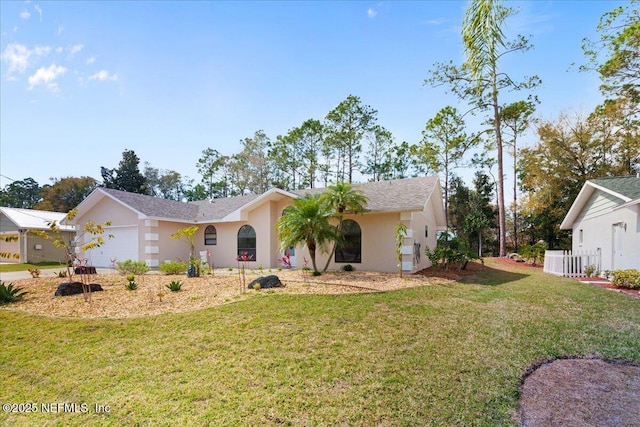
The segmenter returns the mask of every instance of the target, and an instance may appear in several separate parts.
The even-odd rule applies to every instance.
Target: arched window
[[[345,240],[337,246],[335,254],[335,262],[346,263],[361,263],[361,246],[362,242],[361,233],[361,229],[357,222],[349,219],[342,221],[342,233]]]
[[[212,225],[210,225],[205,228],[204,237],[204,244],[207,245],[217,245],[217,232],[216,228]]]
[[[251,260],[255,261],[257,256],[256,245],[256,233],[253,227],[249,225],[244,225],[238,230],[237,246],[238,252],[238,256],[243,256],[246,252],[246,255],[250,257]]]

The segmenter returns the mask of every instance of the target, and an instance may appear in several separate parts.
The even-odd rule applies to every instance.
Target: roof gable
[[[636,176],[630,176],[626,177],[612,177],[590,180],[586,181],[561,224],[559,229],[568,230],[573,229],[573,225],[588,204],[593,194],[597,191],[601,191],[610,196],[609,199],[616,202],[618,206],[634,204],[637,199],[640,199],[640,178]]]

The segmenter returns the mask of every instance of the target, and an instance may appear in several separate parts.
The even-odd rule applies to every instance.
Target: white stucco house
[[[595,251],[601,254],[601,270],[640,269],[640,177],[636,176],[603,178],[586,181],[560,226],[564,230],[572,230],[572,249],[574,253],[584,251]]]
[[[61,225],[62,221],[65,217],[66,213],[4,207],[0,207],[0,262],[21,263],[36,263],[46,261],[65,262],[65,252],[54,246],[51,239],[44,239],[30,232],[34,230],[49,232],[49,222],[54,221],[59,225],[62,236],[65,241],[71,242],[75,236],[75,228],[71,225]]]
[[[252,267],[275,268],[280,267],[283,254],[280,250],[275,224],[292,200],[307,193],[318,192],[323,189],[291,191],[272,189],[264,193],[192,202],[180,202],[98,187],[79,205],[73,224],[80,228],[89,221],[97,223],[112,222],[104,233],[115,237],[106,240],[105,244],[82,255],[88,259],[88,266],[109,267],[116,261],[126,260],[143,261],[153,269],[168,260],[187,260],[190,250],[185,242],[168,237],[179,229],[193,225],[199,226],[195,239],[196,251],[215,267],[237,266],[237,254],[244,252],[252,254]],[[328,268],[337,270],[347,263],[359,270],[395,272],[398,265],[395,240],[395,226],[400,223],[405,224],[409,230],[404,242],[402,265],[404,271],[413,272],[428,267],[430,262],[424,254],[425,246],[435,247],[437,231],[445,229],[445,219],[440,183],[438,177],[420,177],[398,180],[354,184],[368,199],[366,213],[345,216],[345,228],[349,234],[349,246],[337,251]],[[302,267],[304,258],[309,259],[307,248],[302,245],[288,250],[293,266]],[[319,266],[323,266],[328,256],[319,251],[315,254]]]

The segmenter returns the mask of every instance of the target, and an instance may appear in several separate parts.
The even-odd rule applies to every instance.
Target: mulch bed
[[[640,426],[640,367],[624,361],[604,360],[596,356],[584,358],[570,356],[541,363],[535,366],[525,374],[520,388],[521,394],[518,416],[518,424],[525,427],[545,427],[549,426],[578,427],[592,426],[599,427]]]

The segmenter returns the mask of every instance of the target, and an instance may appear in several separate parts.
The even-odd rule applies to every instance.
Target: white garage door
[[[130,259],[138,262],[138,229],[136,225],[131,227],[120,227],[106,228],[104,235],[105,243],[100,247],[92,249],[86,253],[88,260],[88,264],[97,267],[107,268],[112,266],[112,260],[122,261]],[[84,235],[87,240],[91,239],[92,235]],[[108,238],[109,235],[113,235],[113,238]]]

